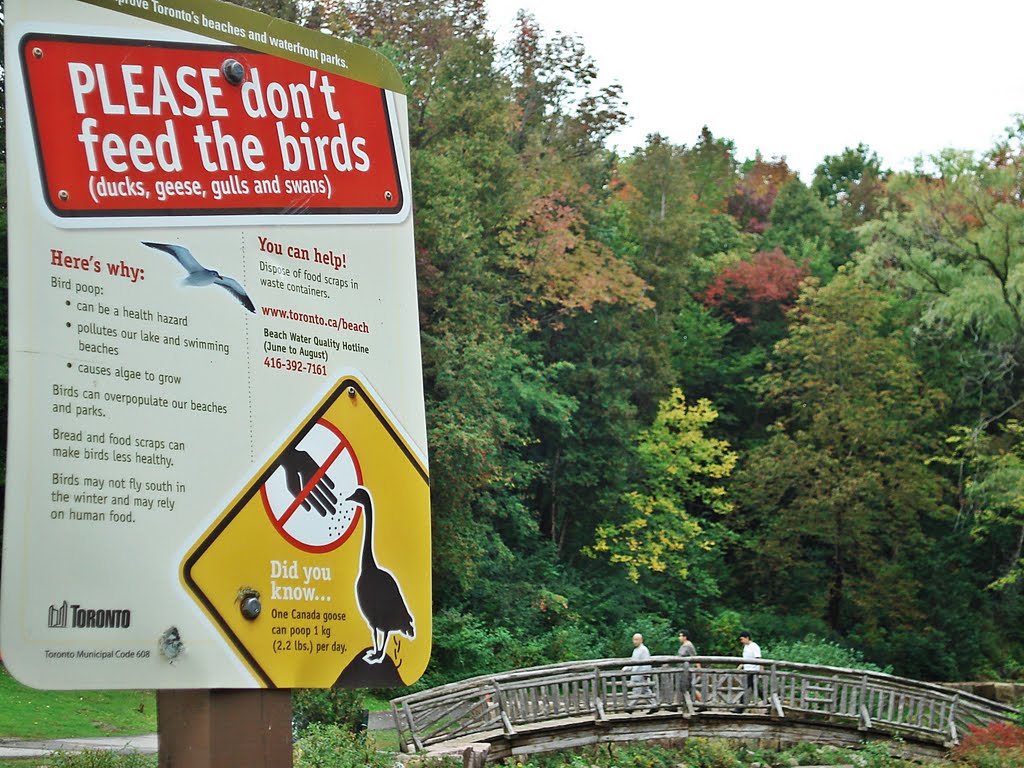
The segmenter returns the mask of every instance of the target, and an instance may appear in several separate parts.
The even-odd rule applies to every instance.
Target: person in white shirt
[[[746,684],[741,703],[746,704],[752,700],[757,698],[755,689],[757,673],[761,670],[761,665],[753,662],[744,662],[737,667],[746,671]],[[744,631],[739,634],[738,638],[743,647],[742,655],[743,659],[758,659],[762,658],[760,646],[753,641],[749,632]],[[735,711],[742,711],[741,708]]]

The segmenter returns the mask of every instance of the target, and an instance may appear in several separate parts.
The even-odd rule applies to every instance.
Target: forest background
[[[432,491],[434,627],[433,658],[421,687],[486,672],[570,659],[627,656],[637,630],[654,653],[675,653],[677,628],[686,626],[700,653],[738,655],[737,632],[751,630],[766,656],[803,640],[838,648],[898,674],[933,680],[1024,677],[1024,117],[1009,115],[1005,138],[981,156],[952,148],[895,174],[865,143],[824,157],[811,179],[800,179],[781,158],[738,157],[733,143],[708,129],[680,144],[656,133],[626,157],[609,150],[605,140],[630,117],[618,86],[596,87],[598,66],[577,37],[548,34],[523,13],[510,40],[499,43],[488,29],[484,0],[251,0],[241,4],[381,50],[405,80],[409,102],[420,313]],[[7,376],[6,328],[2,329],[2,376]]]

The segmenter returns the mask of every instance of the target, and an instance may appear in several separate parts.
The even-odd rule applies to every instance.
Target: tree
[[[794,177],[784,158],[765,161],[758,152],[755,159],[745,164],[741,180],[728,201],[728,212],[733,216],[744,231],[761,234],[769,227],[769,216],[777,195],[784,185]]]
[[[315,7],[317,3],[306,0],[227,0],[234,4],[254,10],[285,21],[301,24]]]
[[[646,285],[626,262],[616,256],[612,250],[599,241],[588,237],[586,223],[581,212],[558,193],[551,193],[535,200],[527,212],[527,216],[511,239],[509,247],[513,261],[512,265],[520,275],[523,284],[522,301],[531,305],[533,315],[551,313],[558,317],[577,311],[591,312],[596,303],[621,303],[638,309],[653,308],[653,302],[644,295]]]
[[[808,275],[808,268],[799,266],[779,249],[768,252],[758,252],[748,261],[741,261],[724,268],[700,297],[707,306],[715,308],[738,325],[751,326],[782,321],[795,300],[802,282]]]
[[[828,207],[839,211],[843,223],[850,227],[855,226],[875,218],[880,214],[886,193],[885,182],[889,172],[883,170],[878,156],[861,142],[856,148],[845,148],[841,154],[827,156],[816,168],[811,188]]]
[[[1001,425],[999,433],[991,435],[978,429],[957,427],[945,441],[951,451],[938,456],[935,461],[957,467],[961,478],[962,502],[961,512],[969,519],[972,538],[992,540],[1002,550],[992,587],[1006,588],[1024,577],[1024,424],[1014,418]]]
[[[685,153],[685,165],[687,173],[693,184],[693,193],[698,201],[712,213],[724,211],[729,197],[734,192],[738,179],[735,155],[735,144],[730,140],[715,137],[705,124],[694,146]]]
[[[738,459],[726,441],[708,436],[706,432],[718,415],[708,399],[689,405],[681,391],[675,388],[669,397],[662,402],[653,425],[638,436],[636,450],[642,475],[638,487],[624,494],[625,515],[622,523],[609,523],[598,527],[594,544],[588,551],[592,556],[606,558],[625,567],[627,578],[635,584],[644,572],[663,574],[685,584],[699,595],[710,596],[718,591],[707,570],[695,569],[694,565],[706,560],[705,553],[715,548],[721,531],[716,519],[732,510],[724,485]]]
[[[685,172],[686,150],[684,146],[674,145],[658,133],[647,137],[646,146],[636,149],[622,168],[622,174],[635,193],[630,198],[631,224],[641,245],[636,260],[638,272],[654,289],[653,297],[660,311],[671,313],[678,306],[688,281],[691,249],[695,243],[697,227],[693,182]]]
[[[784,184],[777,195],[769,215],[769,225],[761,240],[761,249],[781,248],[794,261],[808,265],[814,275],[824,282],[831,280],[837,267],[847,262],[858,245],[855,234],[849,229],[841,226],[837,215],[828,209],[797,177]]]
[[[889,186],[899,202],[887,216],[864,226],[869,243],[861,263],[861,273],[900,288],[908,305],[908,320],[931,349],[945,354],[946,367],[941,375],[960,414],[957,420],[987,429],[1024,406],[1024,211],[1024,157],[1004,147],[980,163],[969,153],[946,151],[931,159],[935,169],[927,173],[922,165],[914,175],[903,174],[893,178]]]
[[[515,36],[505,55],[513,87],[518,128],[513,137],[513,147],[522,153],[533,146],[554,147],[562,154],[584,157],[603,151],[604,140],[628,121],[618,84],[593,89],[599,69],[578,36],[564,35],[547,38],[533,16],[522,10],[517,15]]]
[[[778,342],[760,387],[765,403],[782,411],[766,442],[751,453],[740,475],[742,513],[750,525],[751,568],[766,600],[775,605],[806,605],[839,631],[892,627],[921,616],[917,577],[910,565],[915,551],[926,544],[923,525],[930,517],[943,514],[941,482],[924,464],[932,445],[929,439],[942,397],[927,388],[899,332],[886,329],[886,296],[843,272],[826,288],[807,286],[793,312],[794,322],[789,337]]]

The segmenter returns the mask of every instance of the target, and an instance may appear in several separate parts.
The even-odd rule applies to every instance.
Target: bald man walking
[[[631,710],[647,704],[650,713],[654,711],[656,702],[649,674],[632,674],[629,679],[628,690],[628,702]],[[628,672],[643,673],[651,670],[651,665],[642,663],[650,659],[650,653],[643,641],[643,636],[639,633],[635,633],[632,639],[634,647],[631,658],[636,663],[626,668]]]

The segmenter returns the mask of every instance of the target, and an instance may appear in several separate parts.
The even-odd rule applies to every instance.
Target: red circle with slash
[[[297,496],[293,496],[287,485],[287,470],[279,465],[260,489],[261,497],[271,523],[284,539],[300,550],[313,553],[324,553],[338,548],[350,538],[358,523],[361,512],[357,505],[344,501],[363,481],[358,459],[348,439],[335,425],[321,418],[303,437],[294,449],[307,453],[319,468],[307,481]],[[329,488],[336,498],[334,511],[321,515],[310,496],[318,485],[323,489]],[[308,503],[310,508],[306,509],[304,502]]]

